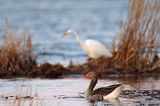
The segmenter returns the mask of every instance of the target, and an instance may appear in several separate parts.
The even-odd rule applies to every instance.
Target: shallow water
[[[100,79],[96,87],[96,88],[104,86],[108,86],[112,84],[120,83],[124,82],[128,83],[132,81],[134,83],[130,83],[130,84],[135,87],[140,89],[138,90],[144,93],[142,93],[136,94],[142,96],[137,96],[130,92],[134,90],[134,88],[128,85],[125,87],[124,91],[129,90],[130,94],[126,95],[122,93],[118,100],[110,101],[106,101],[96,102],[92,103],[88,101],[83,97],[85,89],[87,88],[90,81],[89,79],[86,79],[81,77],[78,78],[72,78],[56,79],[52,80],[46,79],[3,79],[0,80],[0,103],[4,105],[5,106],[12,106],[15,102],[16,101],[14,98],[9,96],[14,96],[18,94],[21,90],[21,96],[24,96],[29,95],[33,97],[33,99],[29,99],[25,100],[24,105],[28,106],[26,104],[32,100],[33,100],[33,104],[36,105],[36,103],[40,105],[51,106],[74,106],[72,105],[81,106],[96,106],[107,105],[126,106],[133,106],[148,105],[159,106],[160,104],[160,94],[159,94],[155,92],[154,97],[153,95],[151,96],[146,93],[143,92],[144,91],[145,89],[145,92],[152,90],[158,90],[159,93],[160,91],[160,78],[156,78],[156,80],[152,77],[140,79],[141,78],[133,80],[134,78],[130,80],[113,78],[109,79]],[[26,93],[26,89],[27,91],[29,93]],[[38,98],[38,103],[36,98]],[[8,97],[7,99],[4,97]]]
[[[119,27],[119,22],[126,12],[129,0],[72,0],[0,0],[0,23],[3,23],[6,18],[7,18],[9,22],[15,29],[20,30],[25,30],[29,31],[32,35],[33,41],[33,52],[38,58],[38,62],[41,63],[45,61],[48,61],[52,63],[58,63],[56,62],[68,64],[70,59],[76,62],[81,63],[85,61],[87,57],[86,53],[83,51],[77,43],[74,37],[70,37],[63,39],[61,37],[63,32],[70,28],[74,29],[79,33],[82,40],[89,39],[89,38],[98,40],[106,45],[109,49]],[[0,24],[0,35],[2,35],[3,24]]]

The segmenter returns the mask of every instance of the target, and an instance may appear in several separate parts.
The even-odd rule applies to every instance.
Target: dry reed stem
[[[156,55],[158,42],[157,39],[160,33],[160,1],[158,0],[149,1],[147,0],[130,0],[130,2],[128,12],[128,17],[126,21],[122,24],[120,32],[118,32],[117,38],[114,43],[113,44],[113,52],[117,52],[116,53],[113,60],[113,64],[116,64],[117,67],[121,69],[121,71],[127,71],[125,72],[132,71],[143,72],[151,70],[156,62],[155,58],[154,58]],[[116,41],[118,41],[120,42],[116,42]]]
[[[4,26],[4,33],[1,46],[0,47],[0,72],[3,73],[7,74],[8,76],[13,75],[13,76],[20,75],[25,75],[25,72],[30,70],[32,67],[32,66],[36,64],[35,58],[32,54],[32,40],[30,34],[25,32],[26,33],[18,33],[14,30],[6,23]],[[8,73],[6,72],[3,71],[8,71]]]
[[[30,87],[18,87],[16,90],[16,95],[14,99],[13,98],[13,102],[10,102],[10,105],[15,106],[27,106],[25,105],[32,106],[44,106],[44,102],[38,95],[34,96],[33,93],[33,89]]]

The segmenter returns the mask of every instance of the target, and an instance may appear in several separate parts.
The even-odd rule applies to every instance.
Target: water
[[[127,12],[128,0],[71,0],[0,0],[0,33],[2,36],[2,24],[7,17],[10,24],[16,29],[20,31],[25,30],[29,31],[32,35],[33,41],[33,52],[38,58],[38,62],[41,63],[47,61],[51,63],[59,63],[68,64],[70,60],[78,63],[82,63],[86,60],[87,56],[86,54],[80,47],[77,43],[74,37],[69,37],[62,40],[61,36],[67,29],[71,28],[79,32],[80,36],[82,40],[89,39],[89,38],[98,40],[106,45],[106,47],[110,48],[113,40],[119,28],[119,23],[121,19]]]
[[[12,106],[14,102],[12,100],[15,98],[11,97],[7,99],[6,99],[2,96],[14,96],[20,92],[21,90],[21,96],[24,95],[30,95],[34,97],[34,103],[32,104],[36,104],[36,97],[38,97],[39,101],[39,105],[52,106],[74,106],[72,105],[81,106],[98,106],[107,105],[126,106],[133,106],[148,105],[159,106],[160,104],[160,99],[146,95],[145,93],[137,94],[142,96],[134,96],[133,94],[127,95],[123,95],[122,93],[118,100],[112,101],[104,101],[92,103],[87,100],[83,98],[84,94],[84,92],[88,86],[90,80],[82,77],[75,78],[71,77],[72,78],[57,79],[53,80],[45,79],[26,79],[22,78],[18,79],[8,79],[0,80],[0,103],[4,105],[5,106]],[[156,81],[153,77],[150,77],[146,78],[130,78],[133,80],[127,80],[123,78],[121,79],[114,78],[108,79],[101,79],[96,86],[96,88],[101,87],[108,86],[112,84],[120,83],[124,82],[129,83],[136,87],[141,91],[146,90],[155,90],[159,89],[160,85],[160,78],[158,77],[157,76]],[[128,85],[127,85],[124,90],[133,90],[134,88]],[[31,100],[27,99],[24,104],[26,104]],[[28,89],[28,93],[23,89]],[[155,96],[160,96],[160,94],[155,94]]]

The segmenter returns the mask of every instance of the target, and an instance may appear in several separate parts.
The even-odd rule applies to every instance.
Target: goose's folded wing
[[[110,93],[118,87],[122,85],[120,84],[115,84],[117,85],[113,85],[106,87],[99,88],[93,91],[91,95],[100,95],[104,96]]]

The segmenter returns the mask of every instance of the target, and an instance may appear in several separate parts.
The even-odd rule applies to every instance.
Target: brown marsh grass
[[[44,63],[40,65],[37,65],[35,56],[33,56],[32,51],[32,39],[30,33],[25,32],[19,33],[11,27],[9,25],[6,20],[6,22],[4,25],[4,32],[2,40],[2,44],[0,46],[0,78],[11,77],[32,77],[51,78],[56,78],[63,75],[64,71],[65,73],[67,69],[62,66],[64,65],[58,64],[54,64]]]
[[[129,71],[138,72],[155,71],[159,68],[160,60],[158,57],[157,53],[158,43],[158,36],[160,36],[160,0],[150,0],[152,1],[146,0],[130,0],[128,12],[127,20],[123,21],[119,31],[117,35],[117,37],[114,43],[113,44],[113,50],[114,56],[112,61],[115,67],[115,70],[124,71],[128,72]]]
[[[26,32],[20,33],[18,33],[14,30],[6,23],[4,26],[4,32],[2,40],[2,44],[0,46],[0,73],[1,77],[8,76],[15,76],[19,75],[24,76],[35,64],[36,66],[36,61],[34,56],[32,54],[32,40],[30,34]]]

